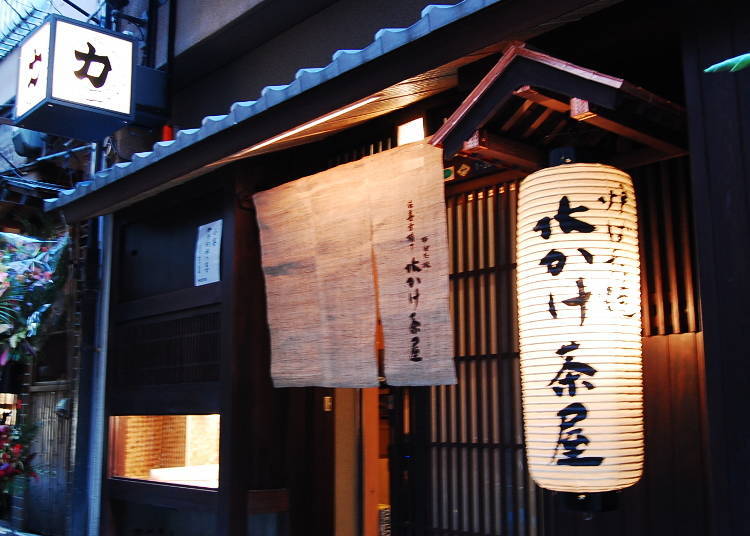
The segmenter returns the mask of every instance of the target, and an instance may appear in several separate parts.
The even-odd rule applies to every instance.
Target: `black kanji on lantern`
[[[609,286],[607,289],[606,295],[604,300],[609,311],[613,312],[617,309],[622,310],[627,310],[629,305],[630,297],[628,294],[629,288],[625,286],[620,286],[616,288]],[[622,312],[622,315],[627,318],[631,318],[636,315],[636,311],[630,312]]]
[[[564,196],[560,199],[558,211],[554,218],[558,223],[562,231],[566,234],[575,231],[583,233],[590,233],[595,230],[595,226],[571,216],[571,214],[588,211],[588,207],[582,205],[575,207],[570,207],[570,202],[567,196]],[[538,221],[533,230],[541,233],[542,238],[547,239],[551,236],[551,217],[544,217]]]
[[[567,260],[567,256],[558,250],[552,249],[547,254],[538,264],[547,266],[547,270],[551,275],[556,276],[562,272],[565,266]],[[593,255],[584,248],[577,248],[588,264],[593,264]]]
[[[578,295],[561,301],[562,303],[568,306],[576,306],[580,307],[580,325],[582,326],[585,321],[587,313],[587,303],[592,293],[587,291],[586,290],[583,278],[579,277],[576,282],[578,289]],[[556,319],[558,315],[555,303],[555,297],[551,292],[549,295],[548,310],[552,318]]]
[[[584,248],[577,248],[580,253],[581,253],[585,260],[588,264],[593,264],[593,256],[589,251]]]
[[[607,227],[609,236],[612,241],[617,242],[622,242],[624,235],[625,225],[613,225],[608,222]]]
[[[416,288],[414,292],[410,292],[409,295],[409,303],[413,303],[415,310],[418,306],[419,300],[420,295],[419,288]]]
[[[623,212],[624,207],[628,200],[628,194],[621,184],[620,187],[621,191],[618,195],[614,190],[609,190],[608,201],[603,195],[597,199],[603,204],[608,204],[606,210],[610,210],[619,196],[620,207],[618,211]]]
[[[561,346],[556,353],[565,359],[564,363],[553,379],[546,386],[551,386],[556,383],[553,390],[557,396],[562,396],[566,386],[569,396],[575,396],[577,391],[577,383],[581,376],[584,375],[591,377],[596,374],[597,370],[585,363],[574,361],[572,355],[565,355],[578,349],[580,345],[572,340],[570,344]],[[589,390],[594,389],[594,385],[588,381],[584,380],[580,383]]]
[[[589,439],[582,433],[584,429],[575,426],[581,421],[586,419],[588,412],[585,406],[580,403],[572,403],[557,412],[557,416],[560,417],[559,433],[557,442],[552,459],[557,465],[580,466],[597,466],[601,464],[604,458],[602,457],[582,457],[585,448],[589,443]],[[560,448],[563,449],[561,458],[557,458]]]
[[[554,297],[552,293],[550,293],[549,297],[548,308],[550,314],[555,320],[557,317],[557,312],[555,304]]]
[[[562,272],[566,262],[566,256],[560,251],[553,249],[540,261],[539,265],[546,265],[548,272],[554,276],[556,276]]]
[[[578,289],[578,295],[572,298],[563,300],[563,303],[568,306],[576,306],[580,307],[581,327],[584,323],[586,318],[587,307],[586,305],[592,293],[586,291],[583,278],[579,278],[576,282]]]

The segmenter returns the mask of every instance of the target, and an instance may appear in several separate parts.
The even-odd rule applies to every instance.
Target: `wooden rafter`
[[[665,140],[652,135],[644,131],[626,125],[621,121],[609,118],[603,115],[603,113],[595,111],[588,101],[574,97],[571,99],[570,112],[571,117],[575,120],[588,123],[604,130],[610,131],[623,137],[631,139],[658,151],[670,156],[677,156],[687,153],[684,148]]]
[[[525,85],[514,91],[513,94],[520,97],[543,106],[549,109],[562,113],[568,113],[571,107],[566,103],[552,97],[547,96],[528,85]]]
[[[495,128],[495,132],[509,135],[517,126],[524,125],[523,132],[516,132],[514,138],[528,140],[546,123],[557,114],[564,114],[552,131],[559,132],[568,124],[583,122],[642,145],[627,155],[617,154],[611,157],[626,163],[660,160],[686,154],[683,123],[684,110],[679,106],[621,79],[578,66],[539,52],[527,49],[523,43],[513,43],[507,49],[496,65],[491,69],[432,138],[431,144],[444,148],[446,157],[460,153],[517,168],[533,170],[531,166],[543,161],[544,147],[533,147],[527,143],[520,144],[523,149],[519,154],[517,141],[495,136],[485,129],[503,105],[515,96],[524,100]],[[536,114],[535,105],[546,108],[531,121],[528,116]]]
[[[464,144],[461,152],[468,156],[481,158],[483,160],[530,172],[536,170],[545,165],[546,159],[542,151],[532,146],[491,134],[483,130],[479,130],[470,138]]]

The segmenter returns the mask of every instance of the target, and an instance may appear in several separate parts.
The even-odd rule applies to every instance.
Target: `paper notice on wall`
[[[221,238],[222,236],[222,220],[215,221],[204,225],[199,226],[196,242],[194,273],[194,286],[200,286],[220,281]]]

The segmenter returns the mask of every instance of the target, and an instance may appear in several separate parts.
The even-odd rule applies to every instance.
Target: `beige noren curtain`
[[[292,182],[254,195],[260,229],[272,348],[272,377],[276,386],[370,387],[378,385],[375,352],[375,328],[378,316],[382,321],[385,351],[384,370],[387,382],[392,385],[426,385],[455,383],[452,330],[449,311],[448,250],[443,183],[442,151],[424,141],[399,147]]]

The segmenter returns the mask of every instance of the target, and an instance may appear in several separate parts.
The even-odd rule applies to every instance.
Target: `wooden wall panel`
[[[640,482],[618,494],[619,507],[615,511],[596,514],[588,521],[583,514],[561,510],[557,495],[544,492],[548,499],[544,513],[545,536],[596,536],[605,534],[609,536],[705,536],[708,532],[708,518],[702,415],[704,411],[700,390],[703,364],[703,341],[700,332],[644,338],[644,388],[646,431],[646,459],[644,476]]]
[[[484,181],[448,187],[447,208],[449,241],[451,248],[450,268],[451,302],[455,335],[455,352],[458,385],[429,387],[429,422],[423,454],[428,460],[428,477],[415,485],[424,486],[419,500],[429,500],[424,525],[416,534],[534,536],[538,533],[537,492],[527,473],[521,428],[519,360],[516,321],[515,288],[515,216],[518,184],[514,181],[493,185],[491,176]]]
[[[713,63],[750,51],[750,3],[743,1],[727,1],[713,2],[693,0],[683,7],[686,18],[683,43],[683,65],[689,126],[693,192],[706,354],[706,390],[709,426],[710,491],[712,498],[712,535],[731,536],[750,533],[750,445],[746,426],[750,373],[747,344],[750,322],[747,305],[750,300],[750,250],[747,246],[750,221],[750,70],[733,73],[706,74],[702,70]]]
[[[71,461],[71,420],[59,417],[55,413],[56,404],[62,399],[70,397],[70,390],[34,392],[30,394],[30,414],[26,421],[39,424],[38,433],[31,450],[37,453],[33,466],[40,475],[38,480],[29,479],[24,506],[27,519],[27,529],[42,534],[60,534],[64,533],[69,509],[68,496],[69,473]]]
[[[688,158],[681,157],[629,170],[633,178],[637,196],[641,261],[643,335],[648,336],[700,331],[701,325],[699,302],[694,265],[695,261],[694,235],[692,218],[689,167]]]
[[[644,211],[642,241],[649,242],[643,253],[644,292],[650,305],[644,321],[644,357],[646,440],[646,469],[641,483],[618,494],[619,508],[586,520],[582,514],[561,510],[560,495],[534,488],[526,474],[519,403],[514,279],[515,182],[487,188],[486,183],[448,190],[447,204],[451,258],[451,296],[456,336],[457,386],[431,388],[430,407],[431,423],[428,447],[430,462],[430,511],[425,534],[582,536],[606,534],[614,536],[645,535],[703,536],[707,529],[707,495],[705,490],[704,403],[702,392],[703,361],[700,316],[694,308],[697,299],[693,278],[691,221],[688,215],[690,195],[686,160],[680,159],[635,170],[640,208]]]

